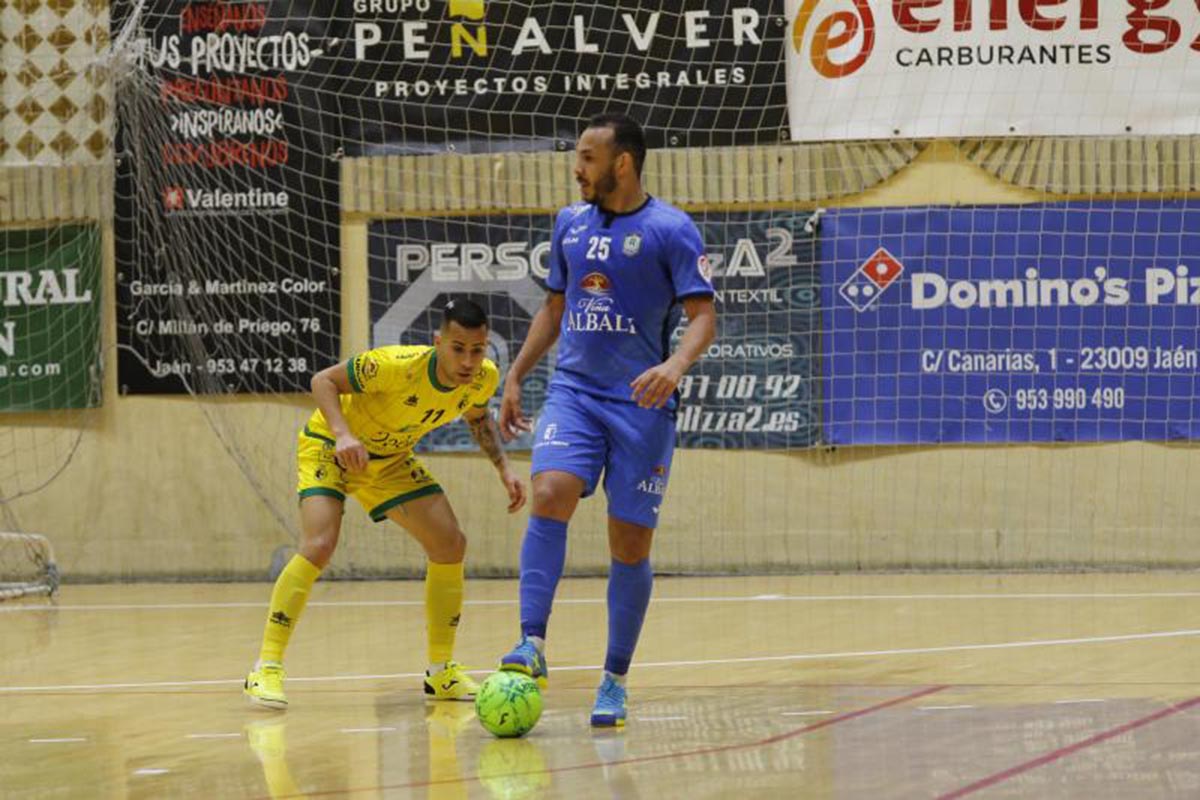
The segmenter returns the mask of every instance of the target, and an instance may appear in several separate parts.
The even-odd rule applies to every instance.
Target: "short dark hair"
[[[588,127],[609,127],[613,132],[613,149],[617,154],[626,152],[632,155],[636,175],[641,176],[647,150],[645,136],[642,128],[638,122],[627,115],[616,113],[600,113],[592,117],[589,121]]]
[[[475,329],[488,326],[487,314],[480,305],[468,299],[450,299],[443,308],[442,331],[446,330],[451,322],[457,323],[465,329]]]

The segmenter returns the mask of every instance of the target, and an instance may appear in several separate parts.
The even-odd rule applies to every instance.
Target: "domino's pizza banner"
[[[710,213],[695,215],[713,266],[719,324],[718,339],[682,381],[676,422],[680,446],[700,448],[788,448],[808,446],[820,438],[814,396],[819,317],[815,242],[808,215],[786,212]],[[468,296],[485,307],[491,320],[489,355],[505,375],[526,337],[531,319],[544,301],[552,214],[407,219],[373,222],[369,228],[369,292],[373,345],[429,343],[441,320],[438,311],[451,296]],[[523,383],[524,408],[532,416],[543,404],[555,356],[552,352]],[[475,447],[464,425],[448,425],[431,433],[422,444],[432,450],[469,450]],[[527,449],[532,444],[527,435],[516,444]],[[682,327],[671,334],[673,343],[682,335]]]
[[[823,317],[823,418],[826,440],[833,444],[1175,440],[1200,437],[1200,200],[1046,204],[958,208],[838,209],[823,217],[820,251]]]

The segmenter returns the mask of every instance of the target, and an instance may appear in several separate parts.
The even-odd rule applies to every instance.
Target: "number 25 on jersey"
[[[607,260],[609,255],[611,240],[611,236],[591,236],[589,240],[586,258],[590,260]]]

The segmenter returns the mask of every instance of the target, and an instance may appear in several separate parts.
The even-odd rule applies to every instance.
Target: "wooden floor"
[[[275,714],[244,705],[239,684],[255,655],[269,588],[266,584],[65,587],[56,601],[0,602],[0,796],[7,798],[403,798],[923,798],[946,797],[1111,798],[1200,797],[1200,575],[1145,575],[973,575],[659,579],[630,682],[630,721],[624,733],[595,734],[586,726],[605,638],[604,583],[595,579],[564,582],[548,636],[552,679],[543,720],[525,740],[494,740],[477,725],[470,704],[426,704],[419,685],[424,660],[422,586],[416,582],[319,585],[288,651],[290,711]],[[458,657],[484,669],[517,638],[516,587],[512,581],[470,581]]]

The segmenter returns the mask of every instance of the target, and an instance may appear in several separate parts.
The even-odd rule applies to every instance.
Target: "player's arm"
[[[523,431],[531,431],[531,422],[523,413],[521,407],[521,382],[552,347],[558,337],[565,306],[565,293],[549,291],[543,304],[535,314],[524,342],[505,379],[500,411],[500,432],[505,440],[510,440]]]
[[[497,471],[510,499],[508,510],[511,514],[519,509],[525,504],[525,490],[523,484],[512,471],[501,443],[500,433],[488,407],[476,407],[466,412],[463,417],[469,427],[472,437],[479,446],[482,452],[488,456]]]
[[[668,402],[682,377],[709,347],[716,335],[716,313],[712,295],[699,295],[682,299],[688,323],[676,351],[663,363],[645,371],[631,383],[633,390],[632,396],[639,406],[646,408],[661,408]]]
[[[311,393],[336,440],[335,449],[335,457],[345,469],[355,472],[365,469],[368,462],[368,455],[366,449],[353,434],[346,419],[342,413],[339,396],[343,394],[350,394],[354,391],[349,379],[348,362],[344,361],[316,373],[310,381]]]

